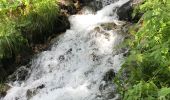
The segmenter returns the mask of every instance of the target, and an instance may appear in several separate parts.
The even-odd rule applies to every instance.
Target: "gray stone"
[[[13,74],[8,77],[8,80],[13,81],[24,81],[27,77],[29,73],[30,68],[29,70],[28,66],[23,66],[19,68],[13,73]]]
[[[130,1],[124,4],[120,7],[117,9],[117,15],[119,16],[119,20],[131,21],[132,19],[131,15],[132,15],[133,10],[132,6],[132,2]]]
[[[115,73],[113,69],[110,69],[105,75],[103,78],[103,79],[106,83],[112,81],[113,81],[114,77],[115,77]]]

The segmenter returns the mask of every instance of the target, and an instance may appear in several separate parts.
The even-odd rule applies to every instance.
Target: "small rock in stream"
[[[114,79],[115,75],[115,73],[113,69],[110,69],[105,75],[103,78],[104,81],[109,82],[107,81],[112,81]]]
[[[104,23],[106,24],[101,24],[101,27],[105,30],[111,30],[117,26],[115,23]]]
[[[60,55],[62,56],[59,56],[59,61],[61,61],[65,60],[65,59],[64,55]]]
[[[26,93],[26,96],[28,100],[30,100],[35,94],[36,96],[36,90],[32,90],[28,89]]]
[[[100,96],[96,97],[98,98],[102,98],[102,100],[108,100],[112,99],[116,97],[115,87],[113,83],[113,80],[115,76],[115,73],[113,69],[109,69],[111,70],[107,71],[103,78],[103,80],[99,87],[100,92],[101,92]]]
[[[71,54],[72,50],[72,48],[71,48],[65,53],[67,54]]]
[[[29,64],[25,66],[23,66],[21,67],[16,70],[13,74],[8,77],[8,80],[13,81],[21,81],[25,80],[28,76],[29,74],[29,70],[30,70],[28,66],[31,66]]]
[[[39,86],[38,85],[37,89],[41,89],[45,88],[45,85],[43,84]]]

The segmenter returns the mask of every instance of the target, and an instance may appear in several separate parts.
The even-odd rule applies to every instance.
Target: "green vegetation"
[[[130,29],[130,32],[132,36],[132,39],[128,39],[127,38],[126,43],[128,42],[128,46],[130,49],[130,53],[127,58],[120,71],[119,74],[115,80],[118,86],[118,89],[122,95],[122,99],[125,100],[169,100],[170,98],[170,64],[170,0],[145,0],[144,3],[137,7],[134,12],[134,16],[137,13],[144,13],[142,17],[136,25]],[[123,74],[125,77],[121,77]]]
[[[2,96],[6,95],[7,90],[11,89],[9,88],[11,87],[6,84],[0,83],[0,96]]]
[[[59,8],[56,0],[34,0],[33,3],[29,4],[25,4],[27,5],[25,9],[24,16],[23,16],[19,19],[19,23],[18,27],[20,28],[27,38],[29,38],[30,41],[36,41],[38,36],[41,41],[46,40],[43,38],[47,38],[48,34],[54,32],[55,26],[55,24],[59,22],[61,20],[58,20],[59,14]]]
[[[15,56],[20,51],[22,47],[28,45],[29,42],[32,41],[39,39],[44,40],[48,37],[45,36],[49,36],[46,34],[49,34],[53,32],[55,28],[54,29],[55,24],[60,20],[58,20],[59,12],[60,11],[57,2],[57,0],[12,0],[1,0],[0,3],[0,59],[6,58],[10,58],[11,56]]]
[[[6,20],[6,22],[1,22],[0,25],[0,59],[8,57],[12,57],[12,56],[17,54],[19,52],[26,42],[26,41],[22,36],[19,31],[15,29],[15,25],[16,24],[12,23],[12,21]]]

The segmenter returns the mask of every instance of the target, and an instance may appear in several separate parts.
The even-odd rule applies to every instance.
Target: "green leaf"
[[[169,93],[170,95],[170,88],[164,87],[163,89],[162,87],[158,93],[159,98],[160,97],[164,97],[168,95]]]

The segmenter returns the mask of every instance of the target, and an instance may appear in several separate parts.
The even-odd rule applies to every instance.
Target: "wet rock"
[[[116,96],[115,92],[111,92],[107,94],[107,100],[114,98],[115,98],[115,94]]]
[[[103,78],[104,81],[109,82],[107,81],[112,81],[114,79],[115,75],[115,73],[113,69],[111,69],[107,72],[106,72],[105,76]]]
[[[113,82],[114,76],[115,78],[115,73],[113,69],[110,69],[110,70],[106,72],[106,73],[103,77],[103,81],[101,83],[99,87],[100,95],[96,98],[102,98],[102,100],[109,100],[115,98],[117,94],[116,95],[115,87]]]
[[[87,78],[89,74],[94,72],[93,68],[92,70],[89,70],[85,72],[84,73],[84,74]]]
[[[108,100],[112,99],[116,97],[116,93],[115,88],[113,83],[102,83],[99,87],[100,92],[100,96],[102,99],[103,100]]]
[[[36,91],[34,90],[28,89],[26,93],[26,96],[28,100],[32,99],[30,98],[36,95]]]
[[[99,90],[101,91],[105,90],[108,86],[112,84],[113,86],[113,83],[112,82],[115,76],[115,73],[113,69],[111,69],[107,72],[106,73],[105,75],[104,75],[102,84],[99,86]]]
[[[130,55],[129,49],[127,48],[123,48],[123,56],[126,57],[129,55]]]
[[[89,9],[93,9],[93,11],[96,11],[102,8],[102,3],[96,0],[78,0],[80,4],[82,7],[85,6],[91,8]]]
[[[143,14],[144,13],[137,13],[132,19],[132,16],[131,16],[134,9],[134,7],[138,6],[139,4],[143,3],[144,0],[130,0],[130,1],[126,3],[119,8],[117,10],[117,15],[119,16],[119,20],[123,20],[132,22],[136,22],[140,19]]]
[[[101,31],[100,27],[96,27],[95,26],[94,31],[100,32]]]
[[[77,51],[77,52],[82,50],[83,49],[79,48],[75,50]]]
[[[60,3],[59,6],[60,4],[61,11],[63,14],[67,15],[70,14],[68,15],[72,14],[76,14],[77,10],[75,6],[74,5],[74,4],[65,5]]]
[[[101,10],[101,9],[103,6],[101,1],[96,1],[96,0],[90,4],[95,7],[94,8],[97,12],[97,10]]]
[[[117,1],[120,1],[118,0],[99,0],[97,1],[102,1],[102,5],[104,6],[101,7],[104,7],[113,3]]]
[[[97,11],[97,10],[101,10],[102,8],[115,2],[119,0],[83,0],[81,1],[86,1],[86,5],[88,2],[88,6],[92,7],[93,8]]]
[[[59,61],[61,61],[65,60],[65,59],[64,55],[60,55],[62,56],[59,56]]]
[[[62,12],[66,14],[66,15],[75,14],[79,11],[80,11],[82,7],[88,4],[90,4],[88,3],[95,0],[59,0],[59,4]]]
[[[94,12],[102,9],[103,7],[115,2],[119,0],[78,0],[80,4],[81,8],[82,7],[86,6],[86,8],[90,9],[93,14]]]
[[[41,89],[45,88],[45,85],[43,84],[37,87],[38,88],[29,89],[27,90],[26,95],[27,99],[29,100],[34,96],[36,95],[39,89]]]
[[[105,30],[111,30],[117,26],[115,23],[104,23],[106,24],[101,24],[101,27]]]
[[[27,77],[29,73],[29,69],[30,70],[28,66],[29,66],[28,64],[27,66],[23,66],[17,69],[13,74],[9,76],[7,80],[12,81],[24,81]]]
[[[117,15],[119,16],[119,20],[123,20],[130,21],[132,20],[132,16],[131,16],[133,11],[132,2],[130,1],[124,4],[120,7],[117,9]]]
[[[5,97],[7,93],[7,92],[11,87],[7,84],[0,84],[0,97]]]
[[[100,56],[99,56],[94,53],[93,52],[90,56],[92,57],[92,61],[96,62],[100,60],[101,59]]]
[[[87,6],[86,6],[82,7],[82,9],[77,13],[80,14],[95,14],[95,9],[91,7]]]
[[[128,29],[130,25],[131,26],[131,23],[126,21],[116,21],[111,23],[105,23],[100,25],[101,26],[101,28],[100,27],[96,27],[95,30],[97,30],[98,32],[101,32],[101,30],[103,29],[103,30],[121,30],[122,32],[124,32],[124,33],[127,32]],[[102,28],[102,29],[101,28]]]
[[[43,84],[39,86],[38,85],[37,89],[41,89],[45,88],[45,85]]]
[[[18,67],[19,66],[28,64],[29,61],[32,55],[30,54],[32,54],[31,49],[27,48],[29,47],[23,46],[22,49],[18,55],[13,54],[12,57],[0,59],[0,73],[1,71],[0,76],[0,80],[1,82],[5,82],[8,76],[12,74]]]
[[[71,48],[65,53],[67,54],[71,54],[72,50],[72,48]]]

